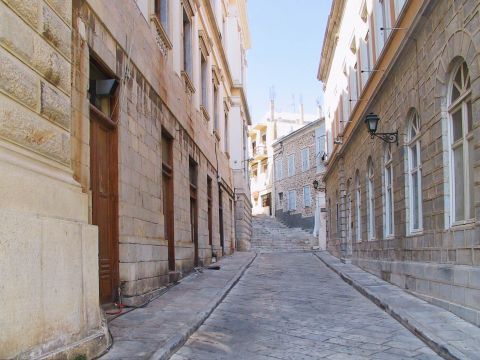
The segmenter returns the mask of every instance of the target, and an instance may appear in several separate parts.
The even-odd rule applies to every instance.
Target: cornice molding
[[[223,71],[226,75],[228,83],[231,88],[233,85],[233,80],[223,45],[220,33],[220,29],[218,27],[213,9],[211,3],[211,1],[207,0],[203,0],[203,4],[207,14],[209,21],[212,26],[213,30],[213,38],[212,43],[215,44],[221,59]]]
[[[319,67],[317,76],[318,80],[319,80],[325,83],[328,77],[333,59],[334,51],[338,38],[338,31],[341,23],[341,19],[343,15],[345,3],[345,0],[333,0],[330,14],[328,20],[326,30],[324,36],[323,44]]]
[[[423,2],[419,2],[408,0],[400,16],[396,26],[408,29],[407,31],[395,30],[388,39],[376,64],[374,69],[385,69],[385,72],[375,72],[369,79],[361,94],[360,98],[366,98],[369,100],[355,107],[350,119],[344,130],[342,139],[344,144],[334,146],[327,162],[324,177],[324,181],[329,177],[334,166],[349,146],[352,138],[355,134],[357,129],[364,126],[362,119],[370,109],[371,105],[377,96],[384,82],[390,74],[402,51],[416,29],[430,3],[436,0],[426,0]]]
[[[207,33],[203,30],[198,30],[199,38],[200,49],[203,54],[204,58],[208,57],[212,49],[212,43]]]
[[[188,16],[191,18],[194,16],[194,6],[192,2],[192,0],[181,0],[181,2]]]

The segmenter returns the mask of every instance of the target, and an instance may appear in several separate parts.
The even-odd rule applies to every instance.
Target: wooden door
[[[168,262],[170,271],[175,271],[175,253],[174,230],[174,199],[173,174],[172,139],[162,132],[162,167],[163,201],[164,223],[164,230],[165,238],[168,242]]]
[[[198,248],[198,237],[197,214],[197,203],[196,194],[191,193],[190,202],[190,206],[191,228],[191,233],[192,241],[194,245],[194,265],[197,266],[199,265]]]
[[[222,255],[226,254],[225,253],[224,248],[224,230],[223,211],[223,194],[222,190],[219,189],[219,230],[220,240],[222,251]]]
[[[117,217],[117,147],[116,130],[102,121],[102,117],[91,111],[91,179],[92,201],[92,223],[98,226],[99,236],[99,282],[100,304],[113,303],[117,297],[118,275],[118,250]]]
[[[190,158],[189,165],[190,194],[190,211],[191,231],[191,235],[192,241],[194,245],[194,265],[197,266],[199,265],[199,260],[198,237],[198,223],[197,184],[197,163]]]
[[[212,201],[213,201],[212,196],[212,179],[209,177],[207,177],[207,195],[208,215],[208,233],[209,245],[212,246],[213,242],[213,234],[212,230],[213,224]]]

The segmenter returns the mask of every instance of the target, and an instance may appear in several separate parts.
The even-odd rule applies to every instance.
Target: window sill
[[[196,91],[192,81],[191,81],[190,77],[186,71],[182,70],[181,73],[181,75],[185,83],[186,90],[190,95],[195,93],[195,91]]]
[[[476,222],[475,219],[470,219],[472,220],[468,220],[460,222],[453,223],[450,227],[451,230],[461,230],[470,229],[474,227],[475,227]]]
[[[160,21],[156,15],[152,15],[151,17],[151,21],[152,21],[155,27],[156,33],[156,38],[157,44],[159,47],[163,55],[166,56],[169,50],[173,49],[173,45],[170,40],[168,34],[160,22]]]
[[[411,230],[407,233],[406,237],[412,237],[419,236],[423,235],[423,229],[420,229],[416,230]]]

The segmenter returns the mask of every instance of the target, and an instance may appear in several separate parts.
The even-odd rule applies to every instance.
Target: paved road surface
[[[197,360],[230,359],[353,359],[438,359],[439,357],[422,342],[392,318],[344,282],[310,253],[274,253],[259,255],[240,281],[204,324],[171,359],[176,360],[193,359]]]

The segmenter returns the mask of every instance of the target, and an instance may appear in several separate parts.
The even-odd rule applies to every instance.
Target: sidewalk
[[[208,317],[236,283],[256,256],[254,253],[239,252],[216,263],[221,266],[220,270],[205,270],[201,273],[193,274],[183,279],[181,283],[173,287],[164,294],[144,308],[139,308],[113,320],[108,324],[114,339],[113,347],[102,359],[154,359],[159,360],[169,358]]]
[[[318,252],[316,256],[345,281],[388,313],[425,342],[440,355],[447,359],[480,359],[480,328],[465,321],[448,311],[430,304],[408,293],[402,289],[383,280],[351,264],[345,264],[327,252]]]

